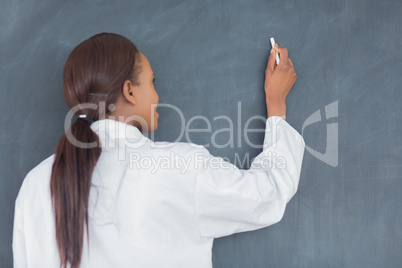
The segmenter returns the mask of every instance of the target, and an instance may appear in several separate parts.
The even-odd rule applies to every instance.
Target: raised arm
[[[281,53],[281,59],[279,66],[275,66],[275,53],[270,54],[266,71],[266,77],[265,88],[268,112],[263,150],[253,161],[250,170],[243,170],[230,163],[226,162],[221,158],[212,156],[205,148],[200,149],[200,153],[205,159],[203,167],[198,169],[195,194],[196,210],[198,220],[200,236],[217,238],[235,233],[254,230],[274,224],[282,219],[287,204],[297,191],[300,175],[305,143],[301,135],[284,120],[286,113],[285,99],[296,79],[296,75],[292,63],[288,57],[287,49],[277,47],[277,51]]]

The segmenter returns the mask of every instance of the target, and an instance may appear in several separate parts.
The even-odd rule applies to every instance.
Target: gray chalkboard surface
[[[270,227],[216,239],[213,248],[213,264],[216,268],[237,267],[400,267],[402,260],[402,134],[402,74],[402,5],[399,0],[377,1],[354,0],[346,1],[325,0],[285,1],[64,1],[35,0],[31,1],[3,1],[0,10],[0,130],[0,267],[12,267],[12,229],[15,199],[23,179],[30,170],[53,152],[54,147],[64,130],[63,123],[68,109],[62,93],[62,69],[69,53],[78,43],[99,32],[115,32],[130,38],[149,60],[156,75],[156,87],[161,103],[171,104],[183,111],[185,124],[194,116],[202,115],[212,123],[210,132],[190,133],[191,142],[208,144],[212,154],[224,157],[240,166],[249,167],[245,157],[253,158],[261,151],[249,144],[262,144],[263,133],[249,133],[248,142],[241,131],[251,116],[266,116],[263,87],[265,69],[270,48],[269,38],[273,36],[279,45],[287,47],[298,77],[287,99],[287,121],[305,137],[306,148],[298,192],[290,202],[281,222]],[[180,138],[181,119],[176,110],[161,106],[159,128],[152,139],[170,141]],[[229,127],[227,120],[213,120],[218,116],[227,116],[233,120],[234,146],[221,148],[211,145],[211,136],[217,130]],[[215,135],[217,143],[224,144],[230,139],[229,131]],[[204,120],[193,120],[191,128],[206,128]],[[250,123],[249,128],[264,128],[262,119]]]

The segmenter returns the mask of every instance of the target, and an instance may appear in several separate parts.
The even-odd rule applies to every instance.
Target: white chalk
[[[271,37],[270,40],[272,48],[274,48],[275,41],[273,37]],[[279,65],[279,55],[277,51],[276,54],[276,64]]]

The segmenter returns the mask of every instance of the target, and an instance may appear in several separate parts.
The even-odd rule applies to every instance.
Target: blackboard
[[[70,51],[84,39],[101,32],[114,32],[128,37],[148,59],[156,76],[156,87],[161,103],[171,104],[183,111],[185,123],[198,114],[212,121],[211,132],[190,133],[191,142],[210,145],[212,132],[229,126],[226,120],[212,120],[218,116],[227,116],[234,121],[234,147],[207,147],[213,155],[225,157],[234,164],[237,158],[254,157],[262,150],[249,145],[238,129],[243,129],[247,119],[253,116],[266,116],[263,86],[265,69],[270,48],[269,38],[273,37],[280,46],[287,47],[298,77],[287,99],[287,120],[305,139],[306,147],[298,192],[289,203],[282,221],[267,228],[214,239],[213,264],[215,268],[234,267],[400,267],[402,260],[402,158],[401,154],[402,98],[402,4],[399,0],[377,1],[354,0],[350,1],[307,0],[303,1],[240,1],[64,1],[35,0],[31,1],[3,1],[0,10],[0,146],[0,267],[12,267],[12,229],[15,199],[23,179],[30,170],[51,154],[64,129],[63,125],[68,109],[62,93],[62,69]],[[181,121],[175,110],[164,107],[158,110],[161,115],[158,129],[152,138],[157,141],[172,141],[177,139]],[[262,144],[263,133],[249,133],[249,140],[255,144]],[[228,132],[215,136],[220,144],[224,144],[230,136]],[[205,121],[193,120],[191,128],[205,128]],[[264,128],[263,120],[254,120],[249,127]],[[236,162],[246,169],[247,164]]]

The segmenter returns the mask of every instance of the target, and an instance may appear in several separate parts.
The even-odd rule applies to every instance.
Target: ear
[[[133,104],[134,105],[136,105],[136,89],[131,82],[132,81],[126,80],[124,84],[123,83],[123,87],[122,91],[124,99],[129,102]]]

